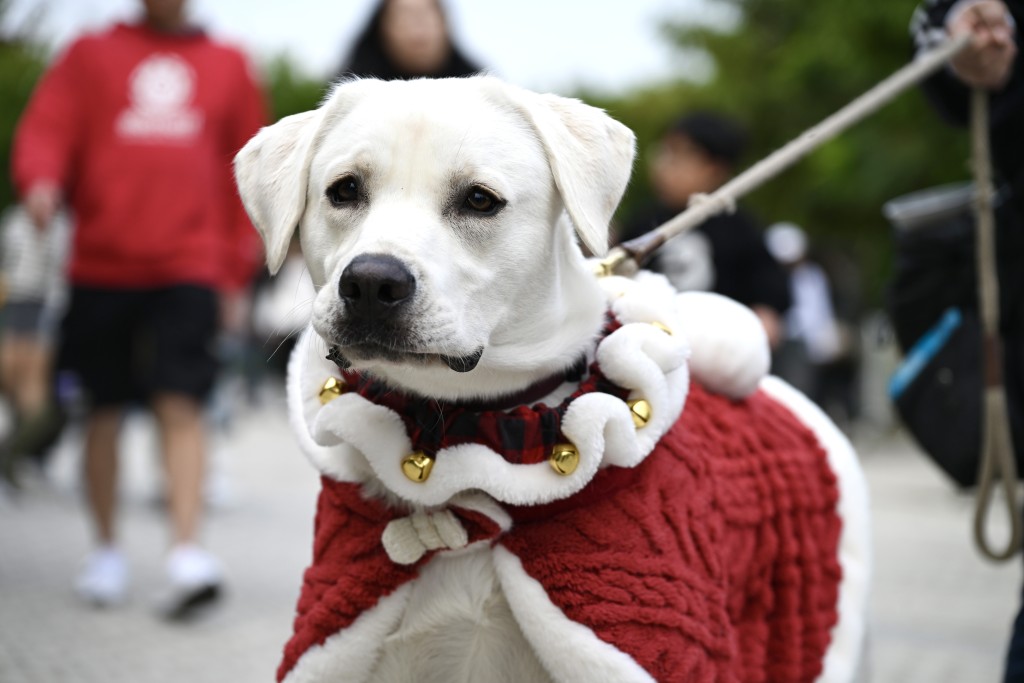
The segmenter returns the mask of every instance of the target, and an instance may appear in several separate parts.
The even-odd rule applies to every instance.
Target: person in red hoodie
[[[72,296],[62,330],[61,366],[77,374],[89,399],[85,449],[85,483],[97,544],[75,586],[81,597],[100,605],[118,603],[126,594],[129,573],[115,536],[117,443],[124,410],[129,404],[146,402],[156,416],[165,463],[173,542],[166,564],[170,584],[162,606],[168,616],[186,616],[221,593],[223,571],[215,557],[198,543],[205,447],[202,406],[217,373],[212,343],[222,321],[230,321],[260,260],[260,245],[237,197],[230,173],[233,154],[266,122],[263,98],[240,51],[218,44],[187,21],[186,0],[141,0],[144,15],[138,24],[122,24],[75,41],[41,79],[18,126],[12,158],[15,182],[35,226],[45,230],[63,201],[72,208],[76,222],[69,267]]]

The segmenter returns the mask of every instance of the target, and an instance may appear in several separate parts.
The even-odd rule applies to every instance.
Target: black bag
[[[973,312],[950,307],[933,328],[927,331],[910,350],[889,383],[889,393],[901,420],[922,450],[930,456],[942,470],[962,487],[970,487],[977,483],[981,438],[982,400],[983,392],[980,323]]]
[[[977,287],[974,219],[971,206],[973,184],[961,184],[930,189],[895,199],[884,206],[884,213],[893,225],[895,261],[887,299],[887,311],[904,358],[889,384],[889,394],[905,427],[926,454],[961,487],[976,485],[981,453],[981,432],[983,392],[981,327],[977,312]],[[1015,324],[1019,287],[1003,287],[1007,294],[1001,302],[1003,323]],[[1005,192],[998,201],[996,216],[1000,233],[1008,233],[1013,220]],[[1020,444],[1021,428],[1011,392],[1010,415],[1014,441]],[[1000,264],[1000,280],[1019,276],[1021,265]],[[1020,448],[1016,449],[1019,471],[1023,471]],[[1020,253],[1009,248],[1003,254]]]

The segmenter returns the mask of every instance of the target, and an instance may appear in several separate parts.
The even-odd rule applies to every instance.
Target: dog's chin
[[[393,368],[414,367],[420,368],[445,367],[455,372],[464,373],[472,371],[477,366],[484,350],[482,346],[468,355],[454,356],[442,354],[396,349],[392,347],[370,343],[360,343],[343,346],[331,344],[327,358],[343,369],[380,366]]]

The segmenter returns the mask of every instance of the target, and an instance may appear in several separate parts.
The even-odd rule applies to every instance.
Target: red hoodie
[[[231,175],[232,156],[265,122],[264,101],[240,52],[215,43],[203,33],[163,34],[141,25],[118,25],[108,31],[77,40],[42,78],[18,126],[12,157],[15,181],[22,194],[39,182],[54,182],[66,191],[77,221],[70,266],[70,280],[77,285],[117,288],[144,288],[180,284],[199,284],[219,288],[239,288],[249,281],[260,261],[260,243],[238,199]]]

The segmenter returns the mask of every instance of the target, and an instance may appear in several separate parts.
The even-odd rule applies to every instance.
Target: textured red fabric
[[[762,393],[736,403],[693,386],[681,418],[636,470],[605,469],[571,503],[512,510],[513,530],[500,541],[522,560],[525,571],[545,586],[553,602],[571,619],[591,627],[599,637],[629,654],[659,682],[759,682],[797,683],[816,679],[837,616],[836,603],[841,571],[837,560],[840,522],[834,510],[839,496],[835,479],[814,436],[784,408]]]
[[[405,515],[379,501],[363,498],[358,485],[336,481],[322,476],[322,486],[316,515],[312,564],[305,572],[294,624],[294,634],[286,646],[277,679],[282,680],[309,647],[321,644],[331,635],[347,628],[361,614],[375,606],[379,600],[418,575],[418,569],[435,554],[430,552],[414,565],[402,566],[391,561],[381,543],[381,537],[389,521]],[[480,513],[453,507],[452,512],[459,518],[471,542],[497,537],[500,529],[492,520]]]
[[[591,628],[598,637],[630,655],[656,679],[666,683],[799,683],[816,679],[837,615],[839,520],[834,510],[839,496],[835,479],[814,436],[783,407],[761,392],[739,403],[710,394],[693,384],[682,417],[641,465],[634,469],[606,468],[579,495],[544,506],[506,507],[514,526],[498,540],[521,559],[525,571],[545,587],[551,600],[571,619]],[[381,548],[380,535],[388,520],[396,516],[379,503],[361,499],[357,487],[325,479],[318,514],[313,566],[307,571],[293,637],[278,674],[281,680],[307,648],[349,625],[363,611],[416,575],[416,568],[393,565]],[[474,540],[498,534],[481,515],[474,519],[457,511]]]

